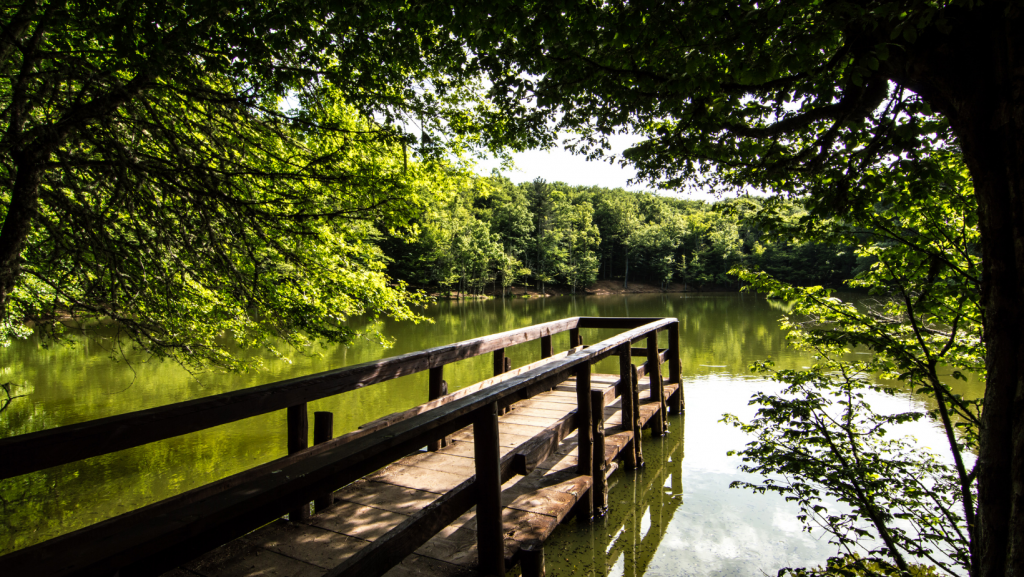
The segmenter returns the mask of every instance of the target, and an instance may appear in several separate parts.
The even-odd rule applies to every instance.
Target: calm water
[[[11,436],[257,385],[570,316],[672,316],[680,319],[681,353],[687,408],[686,417],[672,417],[669,436],[645,443],[646,469],[634,472],[620,470],[612,479],[609,518],[590,526],[563,525],[546,548],[549,575],[701,575],[775,573],[780,567],[819,564],[836,551],[822,537],[803,532],[794,507],[780,498],[727,488],[730,482],[744,477],[737,470],[739,459],[725,454],[748,441],[741,432],[718,422],[724,412],[752,417],[747,401],[754,391],[777,388],[776,384],[749,376],[747,366],[756,359],[773,358],[781,368],[810,365],[810,356],[788,349],[776,324],[784,306],[749,294],[673,294],[477,301],[433,304],[426,312],[434,324],[384,323],[380,330],[396,339],[395,347],[385,350],[371,342],[296,353],[287,360],[268,361],[267,369],[255,374],[188,373],[175,365],[133,357],[128,362],[111,360],[111,340],[100,335],[81,339],[76,347],[44,348],[30,339],[0,352],[1,381],[13,382],[12,394],[22,394],[0,418],[0,436]],[[33,544],[285,455],[285,416],[280,412],[0,482],[0,554]],[[313,403],[310,410],[333,410],[337,435],[369,420],[422,403],[428,398],[425,373]],[[490,376],[489,355],[445,368],[452,391]],[[509,348],[514,367],[539,359],[539,342]],[[876,400],[876,408],[906,409],[923,407],[921,400],[908,396]],[[936,427],[925,423],[912,431],[926,445],[941,447],[943,442]],[[614,331],[583,331],[585,343],[598,342]],[[597,367],[598,372],[617,372],[617,361],[612,357]],[[981,394],[980,385],[972,382],[957,391],[974,397]],[[556,350],[569,346],[567,333],[554,338]]]

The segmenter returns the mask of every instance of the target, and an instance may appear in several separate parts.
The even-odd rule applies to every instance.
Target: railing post
[[[500,467],[500,451],[498,431],[498,410],[497,403],[492,403],[477,410],[473,423],[474,435],[474,450],[476,474],[477,512],[477,530],[479,567],[482,573],[501,577],[505,575],[504,539],[502,519]]]
[[[569,347],[570,349],[582,345],[582,340],[578,328],[572,328],[569,330],[570,336],[570,342]]]
[[[541,337],[541,358],[548,358],[552,356],[552,339],[550,335],[545,335]]]
[[[681,414],[685,409],[685,401],[681,376],[680,350],[679,335],[679,322],[671,324],[668,328],[669,341],[668,346],[669,376],[669,382],[677,384],[677,389],[669,399],[668,403],[671,414]]]
[[[608,509],[608,491],[606,478],[605,439],[604,417],[605,403],[603,390],[596,389],[591,391],[592,424],[594,469],[593,478],[593,496],[595,517],[603,517]]]
[[[532,539],[523,542],[520,550],[521,554],[522,577],[545,577],[546,572],[544,558],[543,542],[538,539]]]
[[[591,400],[591,368],[589,359],[578,367],[576,374],[577,408],[577,415],[578,461],[577,470],[578,474],[594,477],[595,473],[593,445],[593,420]],[[590,522],[593,518],[593,497],[594,491],[592,487],[581,499],[576,505],[578,518]]]
[[[321,412],[319,411],[314,413],[313,441],[315,446],[333,439],[333,413],[329,412]],[[327,494],[314,500],[314,511],[318,513],[330,507],[334,502],[334,496],[333,492],[328,492]]]
[[[495,377],[505,372],[505,348],[494,350],[493,357],[493,373]]]
[[[636,410],[632,393],[631,346],[628,342],[618,347],[619,365],[622,428],[633,432],[633,437],[625,451],[625,460],[629,469],[637,469],[635,444],[639,442],[637,422],[635,416]]]
[[[444,365],[429,369],[429,375],[428,394],[429,400],[434,400],[448,394],[448,384],[443,378]],[[446,437],[428,442],[427,446],[429,451],[436,451],[449,445],[449,437]]]
[[[633,417],[634,447],[636,466],[641,467],[645,465],[642,450],[642,429],[640,423],[639,400],[639,374],[636,366],[631,364],[630,367],[630,379],[631,387],[630,394],[633,400]]]
[[[658,401],[660,409],[654,417],[652,425],[652,434],[659,437],[665,435],[666,415],[666,407],[663,384],[661,378],[657,336],[657,330],[651,332],[647,338],[647,361],[650,386],[650,397],[652,401]]]
[[[294,454],[307,448],[309,431],[308,425],[307,404],[303,403],[287,408],[287,431],[288,455]],[[289,520],[295,522],[308,520],[310,514],[309,503],[305,503],[289,513]]]

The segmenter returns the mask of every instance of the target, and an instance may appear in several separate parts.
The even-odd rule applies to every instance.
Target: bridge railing
[[[156,575],[293,511],[308,510],[308,503],[468,426],[474,429],[476,476],[403,524],[402,530],[431,536],[476,504],[479,556],[487,571],[503,575],[504,553],[500,496],[502,483],[540,461],[569,431],[579,428],[579,472],[603,483],[603,450],[595,451],[595,437],[604,438],[601,411],[605,399],[590,388],[591,365],[611,355],[620,356],[620,391],[631,391],[632,408],[623,407],[635,416],[636,369],[627,361],[638,353],[648,358],[642,369],[651,375],[651,396],[662,404],[652,432],[662,434],[667,406],[660,374],[660,364],[668,359],[671,380],[679,382],[678,320],[674,319],[577,317],[533,326],[278,383],[1,440],[0,474],[8,477],[119,450],[277,410],[288,410],[290,435],[306,437],[309,429],[291,425],[305,420],[306,402],[422,371],[442,371],[445,364],[493,352],[495,373],[506,372],[505,347],[540,339],[543,358],[552,354],[550,336],[569,330],[571,346],[580,346],[579,329],[610,328],[629,330],[539,366],[394,422],[352,432],[278,460],[0,558],[3,570],[49,568],[46,574]],[[575,376],[578,406],[575,414],[501,459],[498,441],[498,414],[512,403],[546,390]],[[328,575],[365,574],[368,568],[395,560],[385,538],[368,546]],[[657,332],[668,330],[668,349],[657,347]],[[581,510],[592,511],[593,491],[589,491]],[[673,410],[680,410],[683,396],[680,387]],[[646,339],[647,348],[637,350],[631,344]]]

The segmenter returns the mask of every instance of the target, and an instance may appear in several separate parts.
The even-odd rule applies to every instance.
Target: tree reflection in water
[[[667,532],[669,524],[677,510],[683,503],[682,464],[684,453],[684,416],[670,416],[670,434],[661,439],[651,438],[645,430],[643,447],[646,466],[632,472],[621,467],[609,480],[609,512],[605,518],[589,525],[574,522],[558,529],[546,549],[547,573],[551,575],[605,575],[610,574],[638,577],[646,574]]]

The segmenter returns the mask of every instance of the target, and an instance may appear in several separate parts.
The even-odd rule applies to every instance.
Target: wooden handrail
[[[298,506],[361,477],[422,447],[425,440],[447,435],[473,423],[478,411],[510,404],[532,387],[552,386],[569,378],[581,367],[613,352],[623,344],[638,340],[677,321],[673,319],[659,319],[495,384],[429,411],[374,431],[359,431],[317,445],[296,454],[256,468],[260,474],[247,471],[213,484],[222,488],[217,492],[198,490],[148,506],[146,516],[135,511],[1,557],[0,568],[7,571],[47,568],[45,574],[108,574],[120,569],[154,575],[172,568],[200,552],[236,538]]]
[[[352,366],[245,389],[27,434],[0,440],[0,480],[214,427],[357,389],[562,332],[576,327],[579,319],[574,317],[495,334]]]

